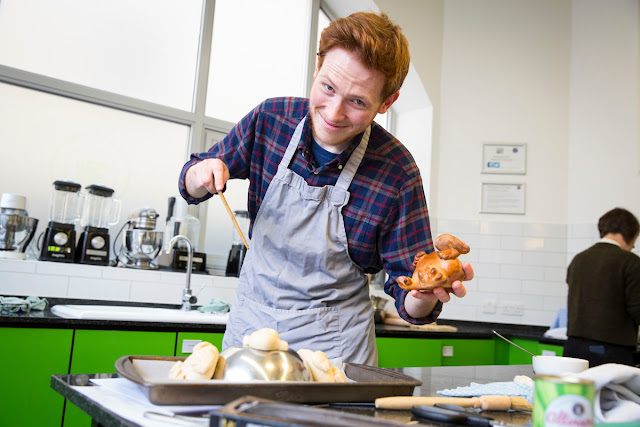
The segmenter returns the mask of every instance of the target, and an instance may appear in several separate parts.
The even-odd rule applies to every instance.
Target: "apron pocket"
[[[340,357],[342,352],[340,336],[339,311],[337,308],[328,307],[303,310],[285,310],[268,307],[243,297],[241,305],[242,309],[237,318],[242,321],[244,327],[236,328],[250,331],[268,327],[276,330],[284,341],[288,342],[290,347],[295,350],[305,348],[315,351],[320,350],[326,353],[329,359]]]

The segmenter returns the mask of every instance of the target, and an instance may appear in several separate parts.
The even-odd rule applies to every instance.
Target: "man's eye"
[[[324,85],[325,89],[325,90],[333,92],[331,91],[333,91],[333,87],[331,85],[327,84]]]
[[[365,106],[365,104],[362,100],[358,99],[354,99],[354,103],[358,105],[359,106]]]

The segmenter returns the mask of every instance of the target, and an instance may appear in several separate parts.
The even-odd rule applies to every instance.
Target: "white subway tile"
[[[568,228],[567,225],[561,224],[548,224],[532,223],[523,224],[523,236],[543,237],[566,236]]]
[[[553,282],[560,282],[564,283],[566,280],[566,273],[567,269],[564,267],[544,267],[543,272],[543,277],[544,281]]]
[[[183,285],[166,284],[162,283],[140,282],[131,282],[130,300],[138,302],[159,303],[173,304],[180,305],[182,302],[182,294],[184,287]]]
[[[522,263],[522,252],[514,250],[483,250],[479,257],[479,261],[485,263],[494,263],[499,265],[508,264],[518,265]]]
[[[560,267],[566,267],[566,258],[565,254],[561,253],[539,252],[535,252],[525,251],[522,255],[522,261],[523,265],[543,266]]]
[[[69,295],[73,295],[73,298],[105,300],[124,301],[128,301],[130,294],[130,281],[102,279],[91,279],[75,277],[69,279]]]
[[[498,264],[483,262],[475,262],[471,263],[474,271],[474,278],[500,278],[500,267]]]
[[[96,278],[101,277],[103,267],[83,264],[68,263],[45,261],[39,261],[36,266],[36,272],[39,274],[51,275],[70,276]]]
[[[7,296],[7,295],[24,296],[55,297],[66,297],[68,288],[68,277],[55,275],[48,275],[28,273],[18,273],[9,272],[1,274],[0,287],[0,295]]]
[[[522,283],[522,295],[536,295],[556,297],[566,297],[568,290],[567,285],[561,282],[543,281],[530,281],[524,280]]]
[[[500,222],[481,222],[480,226],[480,230],[481,234],[489,234],[509,236],[523,236],[523,223],[507,222],[502,223]]]
[[[34,273],[36,272],[36,267],[37,261],[29,260],[0,259],[0,279],[2,272]]]
[[[517,265],[509,265],[505,264],[501,266],[501,277],[507,279],[535,280],[543,280],[544,276],[544,269],[540,267]]]
[[[495,292],[499,293],[508,292],[519,293],[521,289],[521,281],[514,279],[506,279],[478,279],[478,289],[483,292]]]
[[[576,239],[585,238],[593,240],[599,238],[599,232],[597,226],[597,219],[592,223],[576,224],[572,224],[568,225],[568,230],[567,237],[572,239]]]
[[[543,299],[544,303],[542,308],[547,311],[552,311],[556,312],[562,308],[567,308],[567,297],[559,297],[545,296]]]
[[[553,323],[556,314],[555,311],[535,310],[526,310],[524,315],[521,318],[519,324],[533,325],[538,326],[544,326],[549,327]]]
[[[122,267],[111,267],[103,269],[102,276],[105,279],[122,280],[144,282],[152,282],[156,283],[160,281],[163,275],[157,270],[147,270]]]

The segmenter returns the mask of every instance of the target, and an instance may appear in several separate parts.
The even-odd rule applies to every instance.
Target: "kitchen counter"
[[[139,405],[130,412],[126,412],[113,403],[114,397],[102,399],[96,389],[90,393],[83,392],[84,387],[104,387],[93,384],[92,380],[116,378],[118,374],[89,374],[87,375],[53,375],[51,379],[51,387],[64,397],[68,399],[90,416],[95,424],[113,427],[150,426],[165,424],[143,418],[144,410],[154,411],[160,408],[149,403]],[[525,375],[533,379],[532,365],[512,365],[507,366],[432,367],[393,369],[395,371],[404,373],[422,381],[422,385],[414,389],[414,396],[435,396],[437,391],[452,388],[469,386],[471,382],[486,383],[501,381],[512,381],[516,375]],[[352,405],[344,406],[318,405],[322,407],[367,416],[403,422],[411,422],[411,413],[407,411],[376,410],[370,405],[356,406]],[[507,422],[525,425],[530,419],[530,414],[521,412],[496,412],[492,415]],[[199,407],[188,406],[183,409],[194,409]]]
[[[0,312],[0,327],[48,328],[59,329],[120,330],[120,329],[146,331],[173,332],[203,332],[224,333],[225,325],[151,322],[74,319],[66,319],[57,316],[50,311],[51,306],[59,304],[85,304],[179,308],[180,305],[155,304],[114,301],[48,298],[49,306],[43,311],[33,310],[29,313],[20,312],[16,313]],[[443,319],[436,322],[440,325],[449,325],[457,327],[457,332],[438,332],[418,330],[396,325],[376,324],[376,336],[395,338],[490,339],[494,337],[492,329],[496,330],[507,337],[537,340],[543,343],[562,346],[565,341],[556,339],[544,338],[544,332],[549,328],[538,326],[447,320]]]

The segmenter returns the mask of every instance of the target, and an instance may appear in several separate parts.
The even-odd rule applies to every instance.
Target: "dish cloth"
[[[453,389],[448,389],[437,391],[437,395],[452,397],[470,397],[488,395],[496,395],[519,396],[525,398],[529,403],[533,404],[533,397],[534,383],[529,377],[523,376],[516,376],[512,382],[497,382],[485,384],[473,383],[466,387],[460,387]]]
[[[573,375],[579,378],[594,381],[596,391],[594,401],[594,414],[598,422],[615,423],[640,421],[640,368],[624,365],[611,363],[594,367]]]
[[[212,299],[208,304],[198,307],[198,311],[205,313],[216,314],[224,314],[230,312],[230,304],[220,300],[216,299]]]
[[[48,302],[46,299],[35,296],[30,296],[24,299],[16,297],[4,297],[0,296],[0,304],[2,305],[2,309],[12,312],[17,312],[21,310],[27,312],[31,310],[44,310],[48,306]]]

